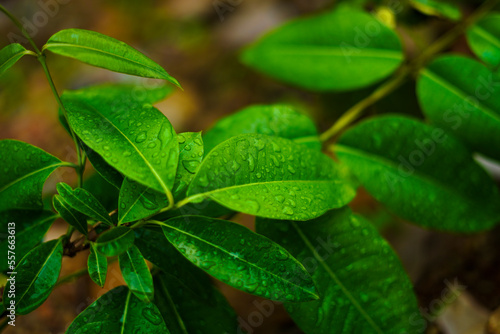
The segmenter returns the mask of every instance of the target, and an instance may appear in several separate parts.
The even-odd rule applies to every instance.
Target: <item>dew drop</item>
[[[143,131],[138,134],[137,135],[135,139],[136,144],[137,143],[141,143],[145,141],[147,137],[147,135],[145,131]]]

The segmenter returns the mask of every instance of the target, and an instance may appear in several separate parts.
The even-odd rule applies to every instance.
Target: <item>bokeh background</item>
[[[80,28],[98,31],[124,41],[138,49],[160,64],[183,85],[184,91],[179,90],[157,106],[170,120],[178,132],[205,130],[218,119],[250,104],[290,103],[296,106],[315,120],[320,130],[326,130],[340,114],[372,91],[372,87],[349,93],[335,94],[311,93],[285,85],[249,69],[239,62],[238,55],[244,47],[266,32],[288,20],[328,10],[337,3],[333,0],[86,0],[12,0],[0,2],[24,22],[32,24],[32,35],[40,47],[53,33],[66,28]],[[369,217],[381,230],[398,253],[414,284],[423,311],[429,321],[423,333],[481,333],[486,324],[490,333],[499,333],[500,311],[496,309],[500,304],[500,230],[472,236],[453,235],[423,230],[396,219],[362,191],[352,205],[353,209]],[[37,146],[66,161],[75,161],[73,142],[58,122],[57,106],[40,66],[35,58],[25,57],[0,79],[0,138],[15,138]],[[114,263],[109,270],[107,285],[102,290],[85,275],[71,284],[60,285],[42,306],[31,314],[17,318],[15,329],[9,326],[5,333],[62,333],[78,313],[109,289],[122,283],[119,269]],[[88,66],[71,59],[49,54],[48,62],[58,90],[74,89],[97,83],[124,81],[147,85],[152,82]],[[397,18],[397,30],[402,39],[409,59],[418,54],[453,24],[448,21],[426,17],[408,7]],[[422,117],[414,92],[414,84],[409,82],[368,110],[367,114],[402,112]],[[216,282],[244,322],[256,311],[261,300]],[[275,305],[275,309],[253,333],[301,333],[281,307]],[[69,183],[76,182],[73,170],[66,169],[51,176],[44,190],[47,195],[53,193],[57,182],[64,180]],[[86,266],[88,252],[81,252],[74,258],[64,258],[62,276]],[[12,42],[9,38],[21,33],[4,17],[0,15],[0,47]],[[347,1],[354,3],[366,3],[366,10],[378,11],[390,1]],[[53,238],[65,232],[65,223],[57,222],[46,237]],[[449,51],[470,52],[465,40],[461,37]],[[467,1],[461,5],[466,12],[472,10],[481,1]],[[453,298],[443,298],[450,286],[460,284]],[[251,228],[253,223],[250,216],[238,216],[237,220]],[[91,181],[93,171],[89,164],[86,175]],[[97,181],[93,186],[100,187]]]

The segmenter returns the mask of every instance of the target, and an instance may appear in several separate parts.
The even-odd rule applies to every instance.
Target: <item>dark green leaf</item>
[[[321,91],[332,90],[338,91],[355,89],[367,86],[388,76],[401,64],[403,57],[401,44],[396,33],[372,16],[360,10],[346,6],[342,6],[331,12],[310,18],[295,20],[275,30],[245,51],[242,58],[245,63],[273,77],[308,89]]]
[[[139,76],[166,80],[180,87],[178,81],[172,77],[159,65],[140,52],[123,42],[97,32],[80,29],[66,29],[58,32],[49,38],[42,50],[48,50],[57,54],[73,58],[88,64],[117,72]]]
[[[0,159],[2,162],[2,171],[0,174],[0,211],[11,209],[35,209],[42,208],[43,204],[41,199],[42,189],[46,179],[55,169],[66,164],[55,157],[36,147],[20,141],[7,139],[0,141]]]
[[[471,48],[479,58],[496,69],[500,64],[500,13],[491,13],[477,22],[467,30],[467,39]]]
[[[314,149],[320,149],[321,145],[315,125],[308,117],[302,114],[292,107],[284,105],[255,105],[243,109],[227,117],[220,120],[208,131],[202,135],[206,153],[210,152],[214,147],[231,137],[246,133],[255,133],[286,138],[302,143]]]
[[[422,321],[416,299],[413,293],[411,283],[393,250],[369,222],[358,216],[352,215],[348,208],[331,211],[314,220],[301,223],[289,221],[274,221],[266,219],[258,219],[257,231],[278,242],[303,263],[312,275],[321,296],[320,300],[303,303],[285,303],[285,308],[300,328],[306,333],[322,334],[339,333],[365,334],[374,333],[419,333],[420,326],[414,326]]]
[[[385,116],[368,120],[345,132],[341,137],[335,147],[335,151],[339,159],[348,166],[359,179],[368,192],[394,212],[404,218],[423,226],[441,230],[464,232],[472,232],[487,229],[496,224],[500,215],[498,204],[500,200],[496,186],[488,174],[475,163],[469,151],[457,140],[440,129],[429,126],[411,118],[396,116]]]
[[[66,332],[66,334],[97,333],[146,334],[169,334],[170,332],[166,327],[162,317],[157,307],[152,303],[144,303],[139,299],[125,286],[119,286],[108,292],[98,299],[77,316]]]
[[[138,248],[133,245],[125,252],[119,256],[119,263],[123,278],[132,292],[141,300],[145,302],[151,302],[154,296],[153,279],[145,260]]]
[[[135,237],[132,229],[124,226],[120,226],[112,229],[103,233],[96,241],[95,246],[97,250],[104,255],[109,257],[119,255],[125,252],[133,245]]]
[[[108,182],[98,173],[94,173],[84,180],[83,188],[93,194],[96,198],[105,208],[106,212],[110,212],[114,210],[118,207],[118,200],[119,190],[113,185]],[[114,216],[110,217],[113,219]]]
[[[82,234],[87,235],[88,231],[86,216],[71,207],[62,196],[58,195],[53,195],[53,204],[54,208],[66,222],[72,226]]]
[[[13,43],[8,45],[0,50],[0,76],[11,67],[23,56],[29,53],[23,46],[17,43]]]
[[[120,189],[124,178],[123,178],[122,174],[112,167],[97,153],[84,144],[85,149],[85,153],[88,159],[91,163],[94,168],[102,177],[104,179],[118,189]]]
[[[163,232],[169,241],[190,261],[211,275],[232,286],[249,293],[278,301],[307,301],[317,299],[314,284],[302,265],[296,260],[284,249],[268,239],[257,234],[242,226],[232,222],[200,216],[186,216],[170,219],[162,225]]]
[[[458,20],[462,17],[460,10],[456,1],[450,0],[410,0],[410,4],[415,8],[424,14],[442,17],[448,18],[454,20]]]
[[[284,138],[255,134],[244,134],[227,140],[212,150],[202,163],[198,172],[188,189],[187,195],[191,197],[187,201],[195,202],[208,197],[233,210],[259,216],[277,219],[305,220],[317,217],[329,209],[341,207],[349,202],[355,196],[355,190],[345,179],[344,171],[328,157],[322,153]]]
[[[87,263],[89,275],[92,280],[101,287],[104,287],[105,282],[107,274],[107,257],[98,252],[94,243],[90,243],[90,252]]]
[[[15,269],[16,274],[11,277],[16,279],[8,283],[4,291],[3,298],[3,303],[7,308],[11,303],[11,299],[15,299],[16,310],[16,314],[27,314],[37,308],[47,299],[56,283],[60,272],[63,253],[63,248],[61,239],[45,242],[32,250],[22,258]],[[8,295],[12,284],[15,291],[14,298]]]
[[[204,155],[204,147],[201,135],[202,133],[186,132],[178,134],[179,150],[179,160],[174,188],[174,198],[178,199],[183,198],[188,187],[197,172]]]

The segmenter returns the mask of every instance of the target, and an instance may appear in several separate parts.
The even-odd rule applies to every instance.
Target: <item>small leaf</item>
[[[109,257],[116,256],[121,254],[125,252],[133,245],[135,237],[133,232],[130,228],[123,226],[113,228],[108,231],[104,232],[96,241],[95,246],[100,253]]]
[[[162,225],[163,232],[168,240],[189,260],[194,264],[225,283],[246,292],[269,299],[280,301],[307,301],[317,299],[314,284],[302,265],[280,246],[240,225],[227,221],[198,216],[186,216],[170,219]]]
[[[408,117],[396,116],[384,116],[365,121],[347,131],[342,135],[334,149],[340,161],[348,166],[370,194],[399,216],[423,226],[441,230],[461,232],[474,232],[490,228],[496,224],[500,215],[499,203],[500,199],[496,186],[488,174],[476,164],[468,150],[457,140],[439,128],[435,128]]]
[[[448,18],[454,20],[459,20],[462,15],[456,1],[444,0],[410,0],[410,4],[415,8],[424,14]]]
[[[98,299],[77,316],[67,330],[65,334],[98,333],[145,334],[170,334],[157,307],[152,303],[145,303],[139,299],[125,286],[119,286],[108,292]]]
[[[321,144],[319,140],[317,130],[313,122],[306,116],[302,114],[292,107],[285,105],[255,105],[243,109],[231,115],[220,120],[209,130],[204,134],[203,139],[206,153],[210,152],[214,147],[226,140],[234,136],[247,133],[254,133],[287,138],[306,145],[314,149],[321,149]]]
[[[178,134],[179,150],[179,160],[176,177],[173,190],[174,198],[178,199],[183,198],[188,187],[198,170],[204,155],[204,147],[201,135],[201,133],[187,132]]]
[[[113,224],[109,215],[106,210],[102,205],[91,193],[86,190],[82,188],[78,188],[74,190],[68,185],[62,182],[57,184],[57,191],[65,201],[68,204],[74,209],[98,221],[100,221],[109,225],[112,226]]]
[[[17,43],[13,43],[8,45],[0,50],[0,76],[11,67],[21,58],[25,55],[29,53],[23,46]]]
[[[307,267],[317,286],[321,299],[303,303],[284,303],[285,308],[300,328],[306,333],[322,334],[339,333],[365,334],[370,333],[417,333],[420,326],[412,327],[418,323],[425,322],[421,317],[411,283],[394,251],[380,235],[374,226],[360,217],[352,214],[348,208],[331,211],[316,219],[307,222],[275,221],[267,219],[257,219],[257,231],[278,242]]]
[[[344,206],[354,197],[355,191],[346,178],[344,171],[328,157],[322,153],[287,139],[256,134],[244,134],[227,140],[212,150],[204,160],[188,189],[188,201],[196,202],[208,197],[235,211],[276,219],[307,220],[318,216],[330,209]]]
[[[360,10],[347,6],[339,6],[333,11],[313,17],[295,20],[286,24],[267,35],[244,52],[242,58],[243,62],[273,77],[307,89],[319,91],[339,91],[352,90],[370,85],[388,76],[398,68],[404,58],[401,43],[396,33],[372,16]]]
[[[21,259],[34,247],[41,242],[43,237],[57,217],[53,212],[47,211],[19,210],[8,210],[0,213],[0,221],[1,231],[5,231],[6,234],[0,236],[0,254],[3,254],[7,257],[10,243],[8,237],[9,223],[15,223],[15,253],[17,261]],[[8,261],[6,260],[0,262],[0,271],[3,272],[7,270],[9,265]],[[9,268],[12,272],[15,268]],[[10,248],[12,251],[12,246]]]
[[[8,307],[13,299],[15,300],[16,310],[16,314],[25,314],[29,313],[40,306],[49,296],[57,281],[61,267],[63,252],[63,248],[61,239],[48,241],[40,245],[32,250],[22,258],[15,269],[16,274],[13,275],[13,281],[8,283],[4,291],[3,298],[3,302],[4,306]],[[15,296],[9,296],[9,292],[11,288],[11,284],[14,284]]]
[[[95,244],[91,242],[90,245],[90,252],[87,264],[90,277],[93,281],[101,287],[104,287],[105,282],[107,274],[107,270],[108,266],[106,257],[97,251]]]
[[[2,170],[0,174],[0,211],[11,209],[41,209],[43,205],[41,198],[42,190],[45,181],[52,172],[57,168],[64,165],[59,159],[38,148],[23,142],[15,140],[6,139],[0,141],[0,159],[2,162]]]
[[[153,279],[145,260],[138,248],[135,246],[131,246],[128,250],[119,256],[119,263],[123,278],[134,295],[141,300],[145,302],[151,302],[154,296]]]
[[[482,60],[496,69],[500,64],[500,13],[491,13],[484,17],[473,25],[467,29],[467,40],[473,52]]]
[[[144,77],[163,79],[168,81],[179,87],[180,86],[177,80],[169,75],[163,68],[140,52],[123,42],[97,32],[80,29],[66,29],[58,32],[49,38],[47,44],[43,47],[42,51],[48,50],[57,54],[73,58],[88,64],[117,72]]]
[[[87,222],[85,215],[74,209],[66,202],[62,196],[58,195],[54,195],[53,200],[53,204],[54,208],[61,216],[66,222],[72,226],[82,234],[87,235],[88,231]]]

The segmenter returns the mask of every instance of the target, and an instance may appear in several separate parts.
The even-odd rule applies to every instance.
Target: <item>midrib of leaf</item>
[[[319,142],[319,136],[314,136],[300,137],[292,139],[294,142],[299,143],[304,143],[315,142]]]
[[[126,251],[126,253],[127,255],[131,266],[133,270],[136,274],[138,279],[138,281],[143,293],[148,299],[149,301],[149,298],[142,282],[142,277],[137,270],[135,266],[132,258],[130,255],[130,249]]]
[[[25,234],[32,230],[33,229],[42,225],[48,221],[52,219],[54,219],[54,220],[60,216],[58,215],[55,215],[48,217],[42,220],[35,224],[31,225],[27,228],[19,232],[18,236],[19,238],[19,234]]]
[[[99,260],[99,255],[93,244],[91,244],[92,250],[93,253],[96,260],[97,271],[99,279],[100,284],[101,282],[100,286],[103,286],[104,282],[102,280],[101,270]]]
[[[312,46],[306,44],[294,46],[294,45],[273,44],[272,47],[277,53],[284,54],[289,54],[309,56],[333,56],[345,58],[345,51],[339,46],[320,46],[316,45]],[[402,59],[402,55],[400,51],[368,48],[363,48],[360,53],[353,54],[348,56],[355,58],[387,58],[400,60]],[[268,47],[264,45],[260,47]]]
[[[64,166],[64,163],[61,162],[50,165],[36,170],[24,175],[21,177],[13,181],[1,188],[0,187],[0,192],[2,192],[8,188],[21,181],[25,179],[43,171],[47,169],[55,167],[59,167]]]
[[[123,214],[121,219],[119,220],[118,225],[121,225],[122,222],[127,216],[133,208],[139,201],[143,194],[147,192],[148,188],[144,188],[146,189],[140,193],[133,202],[132,205],[130,205],[128,210]]]
[[[476,33],[488,41],[493,44],[497,47],[500,48],[500,42],[499,40],[495,38],[496,37],[488,32],[488,31],[477,25],[471,30]]]
[[[102,215],[98,212],[94,210],[91,206],[88,205],[77,197],[74,193],[75,192],[71,192],[72,197],[75,199],[84,206],[91,210],[96,216],[102,218],[100,219],[108,223],[111,223],[110,219],[109,221],[109,217],[110,216],[106,217]]]
[[[126,322],[127,320],[128,311],[130,300],[130,298],[132,293],[129,289],[125,303],[125,307],[123,313],[123,320],[120,332],[122,334],[124,334]]]
[[[329,266],[326,265],[323,259],[317,252],[311,242],[298,226],[295,222],[290,222],[298,234],[317,261],[318,261],[328,274],[335,282],[340,288],[346,297],[350,300],[352,304],[365,319],[369,324],[377,333],[384,334],[384,333],[359,303],[350,292],[343,284]]]
[[[65,201],[60,200],[58,197],[55,197],[55,201],[56,199],[60,204],[61,205],[65,208],[70,215],[74,218],[77,223],[78,221],[77,217],[73,214],[72,210],[68,209],[69,208],[65,205]]]
[[[183,333],[188,334],[189,334],[182,319],[179,314],[172,299],[167,287],[164,285],[163,280],[159,279],[160,287],[161,285],[162,290],[166,295],[171,309],[175,315],[177,321]]]
[[[273,273],[268,271],[265,269],[249,262],[242,258],[227,251],[219,246],[198,237],[185,231],[181,230],[169,225],[165,221],[161,225],[166,226],[164,227],[170,228],[188,236],[198,240],[205,244],[213,247],[232,257],[237,259],[251,267],[257,268],[257,269],[270,275],[271,276],[275,277],[284,282],[286,282],[314,296],[319,297],[316,294],[309,291],[294,283],[284,279]]]
[[[132,230],[127,230],[127,232],[122,234],[115,238],[104,242],[97,242],[98,245],[108,245],[108,244],[116,242],[125,237],[129,233],[133,233]]]

